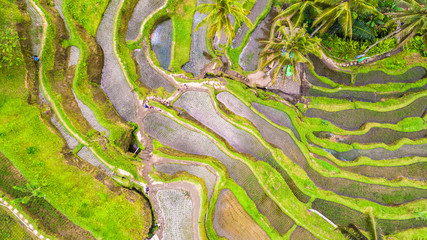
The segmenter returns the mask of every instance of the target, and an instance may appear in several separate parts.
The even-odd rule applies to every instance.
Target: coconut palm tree
[[[270,71],[272,74],[273,84],[282,70],[286,66],[289,72],[288,66],[293,71],[293,79],[299,78],[297,67],[297,63],[305,63],[312,67],[312,63],[308,57],[308,54],[314,54],[320,57],[321,56],[320,43],[320,39],[316,37],[314,38],[310,38],[306,31],[305,26],[296,29],[290,20],[286,19],[285,21],[286,25],[284,25],[280,22],[274,24],[272,30],[275,34],[271,34],[269,41],[261,41],[267,44],[260,55],[260,68],[264,69],[268,66],[272,65]]]
[[[424,38],[424,42],[427,47],[427,6],[421,4],[414,0],[406,0],[405,2],[409,4],[409,9],[388,13],[387,15],[391,17],[390,23],[389,21],[388,24],[401,23],[400,27],[400,31],[396,32],[393,36],[401,39],[399,47],[406,43],[416,35],[419,34]]]
[[[323,11],[317,18],[313,23],[313,26],[320,25],[315,31],[314,33],[321,28],[320,33],[323,33],[333,25],[335,21],[338,21],[343,30],[345,36],[352,37],[353,21],[354,16],[358,14],[367,14],[382,15],[376,8],[377,2],[373,1],[365,0],[318,0],[322,3],[332,5]]]
[[[28,183],[24,186],[14,186],[13,188],[24,193],[29,193],[32,195],[28,195],[24,197],[17,198],[14,200],[12,201],[21,203],[26,204],[34,197],[44,197],[40,190],[40,186],[36,184],[33,185]]]
[[[315,13],[317,14],[321,12],[320,8],[317,5],[317,0],[292,0],[288,2],[292,4],[292,5],[281,12],[276,18],[277,19],[290,17],[288,18],[292,19],[295,26],[301,26],[305,17],[306,17],[306,12],[307,10],[311,10]]]
[[[235,35],[233,24],[231,23],[230,16],[234,16],[235,23],[239,28],[243,22],[250,28],[252,28],[252,23],[247,17],[249,11],[243,8],[243,7],[239,0],[216,0],[216,3],[200,4],[196,10],[204,14],[208,14],[196,27],[194,31],[196,31],[202,26],[207,25],[208,31],[208,37],[213,38],[216,34],[219,40],[221,37],[221,31],[226,35],[228,43],[231,43]]]

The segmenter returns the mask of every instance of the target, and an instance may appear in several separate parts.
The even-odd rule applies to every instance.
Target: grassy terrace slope
[[[148,231],[150,214],[144,208],[144,200],[139,200],[132,204],[123,196],[117,196],[106,187],[89,174],[80,171],[75,167],[68,165],[62,153],[62,140],[46,126],[40,115],[41,110],[27,103],[28,93],[25,87],[25,68],[21,66],[12,68],[3,69],[0,74],[0,83],[2,87],[0,91],[0,100],[2,104],[0,110],[0,150],[19,170],[29,182],[41,185],[41,191],[52,205],[74,222],[88,230],[95,236],[102,238],[111,239],[135,238],[144,236]]]

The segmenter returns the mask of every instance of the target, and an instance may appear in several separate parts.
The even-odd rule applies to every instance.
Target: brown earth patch
[[[293,231],[293,232],[290,237],[290,240],[311,240],[318,239],[310,233],[310,232],[303,228],[299,226]]]
[[[213,223],[216,231],[218,235],[225,237],[232,240],[242,239],[243,240],[247,240],[254,239],[252,240],[270,239],[266,232],[256,223],[240,204],[237,199],[229,189],[225,189],[220,192],[215,208],[215,213]]]

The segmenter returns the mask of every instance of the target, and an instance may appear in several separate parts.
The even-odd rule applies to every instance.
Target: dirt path
[[[28,229],[26,230],[33,234],[36,238],[41,239],[49,240],[49,238],[46,238],[34,228],[24,216],[16,209],[11,205],[9,205],[7,201],[4,199],[0,197],[0,206],[3,206],[7,210],[14,214],[19,221]]]

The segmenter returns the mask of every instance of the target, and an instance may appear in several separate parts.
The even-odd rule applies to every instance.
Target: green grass
[[[33,183],[38,183],[43,186],[41,190],[47,200],[56,208],[67,216],[74,222],[90,231],[96,236],[106,239],[118,239],[140,237],[144,236],[148,230],[150,215],[142,208],[143,203],[139,201],[134,204],[129,203],[124,196],[115,196],[108,188],[97,181],[90,175],[66,164],[62,152],[62,140],[48,129],[40,118],[40,109],[27,104],[26,100],[28,96],[24,85],[25,73],[25,68],[21,67],[11,68],[0,72],[0,100],[1,104],[0,111],[0,131],[3,135],[0,139],[0,151],[5,154],[26,178]],[[110,197],[105,201],[101,201],[99,193],[106,194]],[[31,154],[24,150],[31,147],[37,150]],[[11,81],[6,81],[6,74],[12,76]]]
[[[0,207],[0,239],[19,240],[30,240],[32,239],[32,235],[28,232],[26,231],[24,227],[20,225],[20,223],[17,219],[10,211],[3,207]]]
[[[109,4],[110,0],[73,0],[71,1],[64,1],[65,6],[70,12],[73,18],[81,25],[93,36],[95,36],[99,24],[101,20],[103,14]]]

